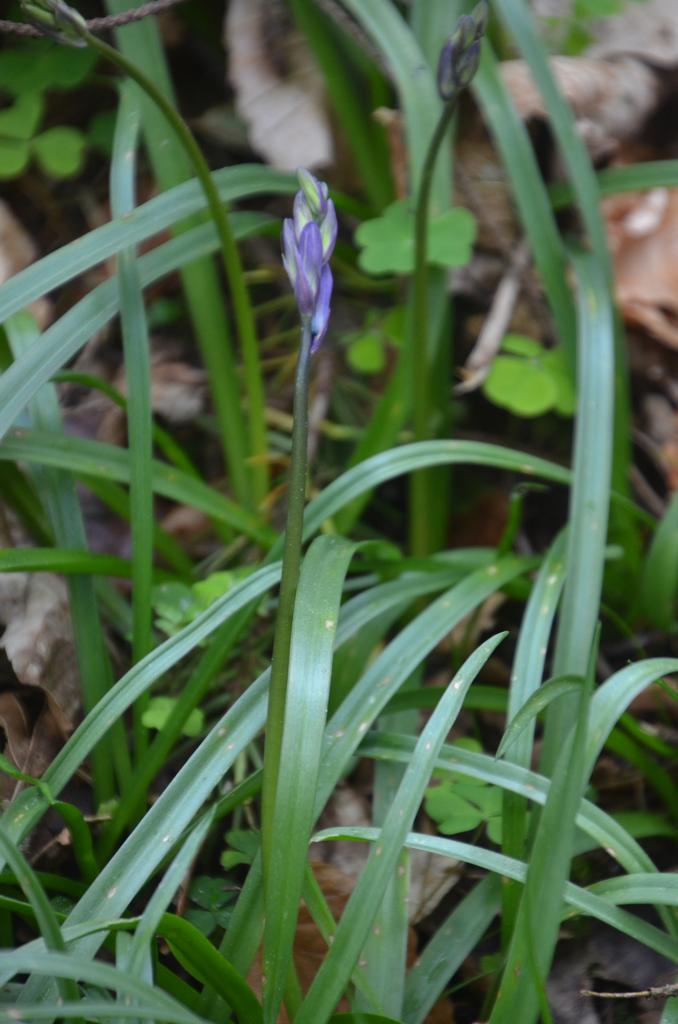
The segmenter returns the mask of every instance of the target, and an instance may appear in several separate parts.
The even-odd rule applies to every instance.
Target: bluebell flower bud
[[[297,171],[297,175],[302,192],[307,202],[312,216],[315,218],[324,216],[327,208],[328,198],[328,188],[326,184],[318,180],[307,170],[301,168]]]
[[[293,218],[284,220],[282,235],[282,260],[295,293],[298,308],[302,319],[310,325],[312,337],[312,352],[318,348],[327,330],[333,281],[328,262],[334,248],[338,231],[336,212],[326,184],[319,181],[306,170],[297,171],[301,188],[295,197],[293,207]]]
[[[487,4],[482,0],[471,15],[462,16],[459,20],[454,32],[445,43],[440,54],[437,73],[437,83],[439,95],[446,101],[454,99],[469,85],[477,70],[479,62],[481,41],[486,27],[488,11]]]

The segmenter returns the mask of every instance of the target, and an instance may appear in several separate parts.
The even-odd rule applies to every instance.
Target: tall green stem
[[[429,205],[435,162],[456,108],[456,99],[451,99],[444,106],[429,145],[422,168],[415,215],[415,268],[412,288],[411,311],[408,324],[407,358],[410,364],[408,368],[413,381],[413,428],[415,441],[427,440],[430,430],[431,388],[430,384],[431,356],[428,317],[428,274],[427,251]],[[410,548],[413,555],[422,556],[430,553],[428,519],[433,502],[430,471],[419,471],[410,477]]]
[[[206,161],[192,133],[172,104],[150,78],[120,52],[88,31],[83,29],[81,35],[90,46],[132,78],[158,107],[171,125],[187,154],[204,191],[220,242],[224,268],[231,294],[245,368],[245,374],[249,411],[250,437],[250,454],[259,458],[251,468],[253,485],[252,494],[255,503],[263,497],[267,488],[265,413],[265,402],[254,319],[238,250],[229,224],[225,206],[221,201]]]
[[[307,466],[308,424],[308,401],[311,343],[310,318],[302,324],[301,343],[296,371],[294,391],[292,446],[287,513],[278,611],[275,628],[266,729],[266,743],[262,792],[262,854],[265,885],[268,876],[271,856],[271,836],[283,732],[294,605],[300,570]]]

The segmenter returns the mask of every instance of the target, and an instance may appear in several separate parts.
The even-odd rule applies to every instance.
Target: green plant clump
[[[0,849],[0,1020],[157,1021],[172,1024],[277,1024],[283,1011],[293,1024],[424,1024],[432,1011],[497,1024],[551,1022],[549,976],[561,945],[603,923],[624,955],[641,945],[678,965],[675,750],[672,744],[677,659],[678,500],[656,496],[649,513],[633,489],[631,389],[600,194],[678,184],[678,162],[669,159],[596,173],[553,72],[528,0],[290,2],[283,31],[314,56],[342,156],[321,173],[279,171],[242,152],[244,132],[227,145],[203,135],[215,101],[203,93],[203,66],[221,66],[220,26],[212,6],[188,1],[159,29],[156,4],[108,37],[64,0],[20,0],[8,13],[42,32],[0,52],[0,172],[44,255],[0,283],[0,607],[3,653]],[[473,121],[483,120],[503,168],[543,294],[530,338],[508,324],[478,399],[453,395],[466,317],[492,309],[492,294],[457,302],[449,270],[474,271],[483,211],[452,191],[457,137]],[[551,190],[504,84],[500,56],[524,59],[542,97],[566,181]],[[593,16],[614,15],[617,3],[582,0],[558,27],[572,53],[579,28]],[[647,979],[664,1024],[678,1021],[678,996]],[[424,861],[460,883],[431,897],[419,873]],[[232,72],[243,44],[234,2],[227,17]],[[97,94],[110,84],[116,102],[112,139]],[[111,165],[107,181],[84,163],[94,145]],[[389,137],[372,113],[376,107],[399,109]],[[569,203],[579,210],[566,235],[555,212]],[[75,184],[49,196],[42,174]],[[280,57],[272,12],[263,36]],[[110,16],[129,11],[127,0],[106,0]],[[285,89],[277,80],[265,97],[266,111]]]

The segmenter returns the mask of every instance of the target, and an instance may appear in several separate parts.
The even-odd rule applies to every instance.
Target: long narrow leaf
[[[348,981],[399,857],[401,849],[422,800],[442,744],[463,704],[464,696],[480,670],[506,634],[501,634],[485,642],[469,657],[451,682],[447,691],[419,737],[412,759],[372,849],[366,865],[343,913],[331,947],[315,977],[296,1017],[297,1024],[313,1024],[329,1015]]]
[[[264,940],[264,972],[266,979],[264,1002],[264,1019],[272,1024],[276,1020],[291,963],[293,943],[307,857],[308,842],[313,824],[317,783],[330,687],[333,649],[343,582],[355,545],[332,536],[316,538],[304,559],[295,600],[284,725],[272,828],[272,858],[267,885],[267,913]]]
[[[152,617],[151,597],[153,542],[153,494],[151,480],[152,434],[150,350],[147,324],[135,249],[127,245],[119,254],[117,264],[121,328],[128,398],[127,420],[130,463],[130,512],[133,572],[132,607],[133,620],[132,647],[133,660],[139,661],[152,647]],[[111,208],[114,216],[120,218],[129,217],[136,205],[135,188],[136,150],[141,118],[138,89],[129,84],[121,89],[110,175]],[[135,709],[135,755],[137,759],[144,755],[145,733],[140,719],[144,704],[143,700]]]
[[[497,877],[490,875],[478,883],[460,902],[437,929],[407,974],[403,1012],[403,1021],[407,1024],[421,1024],[458,969],[480,940],[499,909],[501,884]]]
[[[580,912],[598,919],[637,940],[672,960],[678,963],[678,940],[628,912],[620,910],[606,899],[568,882],[565,887],[563,897],[565,902]],[[406,847],[461,861],[518,881],[524,881],[527,873],[527,864],[490,850],[464,842],[411,832],[406,839]],[[324,829],[313,837],[314,842],[342,839],[360,840],[374,843],[379,838],[379,829],[365,827]],[[638,891],[629,891],[629,897],[638,896]]]
[[[0,436],[4,435],[33,394],[72,358],[93,334],[113,318],[119,312],[117,280],[111,279],[99,285],[44,332],[38,354],[31,350],[5,371],[0,378]],[[165,243],[139,259],[138,266],[141,282],[144,287],[202,254],[214,251],[218,244],[214,227],[211,223],[194,229],[179,238]],[[258,215],[241,213],[232,215],[234,235],[239,238],[262,225]],[[127,240],[123,231],[117,241],[113,253],[136,240],[132,229]],[[3,288],[11,286],[15,279],[11,279]],[[78,251],[87,249],[83,242]],[[4,293],[0,287],[0,300]]]
[[[61,436],[52,436],[35,431],[14,430],[0,445],[0,459],[20,460],[69,470],[75,474],[128,483],[130,479],[130,466],[128,453],[123,449],[100,442]],[[154,459],[151,464],[151,484],[157,493],[176,501],[194,506],[214,518],[222,521],[268,547],[274,534],[233,502],[201,481]]]
[[[204,194],[199,183],[194,179],[166,191],[139,207],[124,220],[114,220],[41,259],[6,282],[0,290],[0,323],[12,314],[76,276],[117,254],[122,248],[141,243],[194,214],[203,212],[206,205]],[[222,201],[226,203],[268,193],[288,194],[297,190],[298,184],[295,177],[263,166],[244,164],[213,171],[213,177]]]

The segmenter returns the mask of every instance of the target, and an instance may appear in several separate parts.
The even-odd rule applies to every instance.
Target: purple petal
[[[300,312],[305,315],[310,315],[314,310],[319,287],[322,264],[322,247],[320,231],[316,223],[312,221],[303,228],[299,242],[298,250],[297,277],[295,285],[295,291]]]
[[[282,232],[282,260],[292,286],[294,288],[297,275],[298,251],[293,222],[289,218],[284,220]]]
[[[310,316],[313,312],[315,306],[317,291],[317,281],[309,279],[303,266],[299,266],[294,288],[298,308],[302,316]]]
[[[319,282],[323,259],[323,252],[321,234],[318,225],[312,221],[306,225],[302,231],[299,242],[300,263],[311,280],[316,280],[316,290]]]
[[[323,267],[319,287],[311,322],[312,341],[311,352],[316,352],[323,340],[327,330],[330,314],[330,302],[333,285],[333,280],[330,268],[327,264]]]

